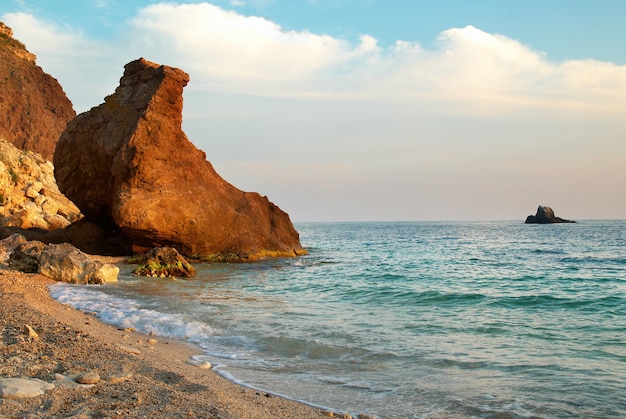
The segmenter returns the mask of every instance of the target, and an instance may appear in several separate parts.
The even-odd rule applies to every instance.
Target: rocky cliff
[[[26,229],[33,228],[48,230],[55,230],[64,228],[81,217],[79,209],[59,191],[54,176],[52,163],[44,159],[36,153],[23,151],[4,140],[0,139],[0,226],[13,226]]]
[[[105,226],[115,226],[138,247],[172,246],[186,256],[232,260],[253,260],[268,256],[293,256],[306,253],[300,245],[299,236],[285,212],[257,193],[242,192],[221,178],[206,159],[206,154],[193,146],[182,130],[182,92],[190,77],[182,70],[139,59],[126,65],[124,74],[115,93],[105,98],[105,102],[72,120],[59,140],[54,156],[55,174],[61,191],[75,202],[88,219]]]
[[[72,105],[57,80],[44,72],[35,62],[36,56],[28,52],[23,44],[13,38],[12,30],[0,22],[0,116],[0,136],[21,149],[35,151],[46,159],[51,161],[57,140],[67,124],[76,115]]]

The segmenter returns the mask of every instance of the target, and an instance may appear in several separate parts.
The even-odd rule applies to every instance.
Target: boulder
[[[575,223],[575,221],[567,220],[555,216],[554,211],[549,207],[543,206],[539,206],[535,215],[529,215],[524,223],[529,224],[540,224],[563,223]]]
[[[26,47],[13,37],[12,30],[0,22],[0,91],[0,139],[4,138],[20,149],[34,151],[47,160],[51,160],[58,139],[69,121],[76,115],[71,102],[67,97],[58,81],[37,66],[35,55],[27,51]]]
[[[162,248],[155,248],[146,253],[139,261],[139,266],[132,272],[142,276],[163,277],[196,277],[196,272],[192,265],[187,262],[179,253],[175,248],[167,247]]]
[[[48,244],[39,257],[39,273],[40,273],[54,280],[74,284],[100,284],[117,281],[117,276],[119,272],[119,268],[115,265],[107,264],[92,259],[87,255],[68,243],[60,244]]]
[[[0,263],[6,263],[14,249],[19,245],[27,242],[27,240],[22,234],[15,233],[6,237],[0,241]]]
[[[14,249],[9,258],[8,265],[13,269],[28,273],[37,273],[39,270],[39,258],[46,246],[44,243],[37,241],[29,241],[18,245],[15,249]]]
[[[307,252],[300,246],[299,236],[287,214],[262,195],[241,191],[221,178],[206,159],[206,155],[191,143],[182,130],[182,92],[190,77],[182,70],[139,59],[126,65],[124,74],[115,93],[105,98],[104,103],[76,117],[62,134],[54,154],[55,174],[61,191],[78,206],[88,219],[104,226],[116,226],[134,245],[146,249],[157,247],[174,247],[183,255],[212,260],[235,260],[248,261],[266,257],[298,256]]]

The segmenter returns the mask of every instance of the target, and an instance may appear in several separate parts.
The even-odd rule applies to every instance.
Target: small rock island
[[[542,224],[565,223],[576,223],[576,221],[568,220],[555,216],[553,209],[549,207],[540,205],[537,210],[536,215],[529,215],[526,219],[525,224]]]

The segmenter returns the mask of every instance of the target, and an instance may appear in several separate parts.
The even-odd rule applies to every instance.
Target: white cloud
[[[246,91],[254,88],[269,91],[280,85],[294,87],[296,83],[305,82],[321,68],[340,58],[344,43],[329,36],[320,36],[305,32],[285,32],[276,24],[260,17],[247,17],[221,9],[216,6],[204,3],[196,5],[157,4],[142,9],[133,21],[134,29],[140,36],[137,48],[144,46],[155,52],[164,59],[170,57],[184,65],[188,71],[195,72],[202,78],[201,82],[210,84],[214,88],[232,88],[236,86]]]
[[[86,39],[80,32],[56,26],[24,13],[7,14],[3,16],[29,47],[34,47],[48,68],[55,69],[70,61],[106,62],[107,70],[139,56],[182,68],[192,75],[190,88],[258,95],[353,99],[399,103],[428,103],[431,110],[480,114],[513,111],[535,107],[588,112],[625,112],[623,106],[618,106],[626,94],[626,66],[588,60],[550,63],[543,54],[505,36],[490,34],[471,26],[446,30],[439,35],[435,50],[427,50],[415,43],[400,40],[390,47],[380,47],[376,39],[368,35],[361,36],[359,44],[353,45],[344,40],[303,31],[285,31],[278,25],[262,17],[242,15],[207,3],[183,4],[162,3],[145,7],[132,19],[123,39],[111,39],[109,44]]]
[[[88,38],[80,32],[71,28],[65,27],[37,18],[30,14],[22,13],[9,13],[2,15],[2,20],[13,29],[15,38],[23,42],[30,51],[36,54],[37,58],[36,62],[48,73],[57,78],[77,111],[83,111],[101,102],[105,95],[110,94],[120,76],[120,70],[125,58],[115,57],[124,49]]]
[[[429,100],[449,108],[454,101],[462,106],[474,105],[476,110],[486,112],[522,106],[543,106],[606,111],[618,111],[615,105],[626,92],[626,66],[588,61],[548,62],[544,55],[502,35],[489,34],[471,26],[449,29],[438,36],[436,50],[426,50],[416,44],[400,40],[390,48],[380,48],[375,38],[363,34],[358,45],[353,46],[344,40],[303,31],[286,31],[274,23],[260,17],[240,15],[206,3],[193,5],[157,4],[142,9],[133,21],[137,48],[152,51],[163,61],[174,58],[175,62],[192,73],[192,80],[211,89],[256,94],[331,97],[356,97],[366,100],[406,101]]]
[[[74,31],[68,28],[61,28],[50,23],[38,19],[31,14],[23,13],[6,13],[1,17],[13,29],[15,36],[24,42],[28,48],[36,47],[37,51],[44,55],[57,56],[84,56],[95,49],[90,48],[89,42],[80,32]]]

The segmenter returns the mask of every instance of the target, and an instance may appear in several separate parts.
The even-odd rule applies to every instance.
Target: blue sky
[[[0,17],[38,58],[38,64],[59,80],[79,113],[99,104],[115,89],[126,63],[139,57],[184,69],[192,78],[185,90],[184,129],[191,141],[204,152],[221,175],[239,188],[267,195],[296,221],[337,220],[388,220],[523,219],[540,204],[552,206],[564,218],[626,218],[626,194],[622,193],[626,175],[626,50],[622,45],[626,35],[626,1],[501,1],[274,0],[170,1],[82,0],[7,0],[0,5]]]

